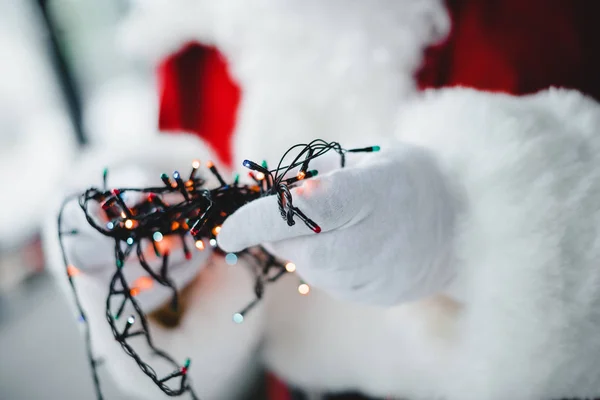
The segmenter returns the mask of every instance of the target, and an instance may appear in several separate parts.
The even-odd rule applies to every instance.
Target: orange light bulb
[[[205,247],[203,241],[201,240],[197,240],[195,243],[195,247],[199,250],[204,250]]]
[[[214,227],[212,231],[214,235],[218,235],[219,234],[221,230],[221,226],[220,225],[215,227]]]
[[[69,277],[73,277],[78,275],[80,274],[80,270],[73,265],[71,264],[67,266],[67,273]]]
[[[139,291],[151,289],[152,288],[154,284],[153,279],[149,276],[142,276],[135,280],[133,284],[133,287],[139,290]]]

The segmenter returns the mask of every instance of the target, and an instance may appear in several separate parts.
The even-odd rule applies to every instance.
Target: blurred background
[[[5,190],[1,195],[0,223],[0,400],[85,399],[94,397],[82,340],[65,298],[58,291],[45,269],[40,237],[40,227],[49,212],[48,194],[53,186],[69,177],[69,168],[84,147],[101,146],[117,141],[120,135],[151,135],[156,133],[157,103],[153,71],[123,56],[115,46],[119,24],[128,11],[128,1],[122,0],[82,1],[78,0],[0,0],[0,163],[1,167],[0,184]],[[107,398],[121,399],[108,382],[104,385]]]

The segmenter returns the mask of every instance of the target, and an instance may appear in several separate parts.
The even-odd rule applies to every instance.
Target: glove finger
[[[263,243],[278,241],[315,234],[296,214],[294,218],[295,224],[289,227],[279,211],[277,196],[270,196],[252,202],[241,208],[226,220],[218,236],[219,245],[223,250],[234,252]],[[361,219],[361,204],[358,200],[358,196],[349,195],[343,191],[350,189],[352,175],[349,169],[334,172],[321,178],[308,180],[300,187],[291,190],[294,205],[305,215],[317,224],[322,232],[334,230]]]

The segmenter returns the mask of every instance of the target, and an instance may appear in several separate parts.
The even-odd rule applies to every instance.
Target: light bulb
[[[144,290],[148,290],[152,288],[154,284],[153,279],[149,276],[142,276],[137,279],[133,282],[133,287],[138,290],[138,293]]]
[[[128,229],[132,229],[134,225],[134,224],[133,220],[129,219],[125,221],[125,227]]]
[[[155,242],[159,242],[162,241],[163,237],[162,233],[158,231],[157,231],[153,233],[153,239]]]
[[[288,262],[285,266],[286,271],[291,273],[295,271],[296,269],[296,265],[294,263],[290,262]]]
[[[195,243],[195,247],[199,250],[204,250],[205,248],[204,244],[202,240],[197,240]]]
[[[226,263],[229,265],[235,265],[237,262],[238,258],[236,254],[232,253],[228,253],[225,258]]]
[[[244,316],[240,313],[235,313],[233,316],[233,321],[238,324],[241,324],[244,320]]]
[[[78,275],[80,274],[80,270],[73,265],[71,264],[67,266],[67,273],[69,277],[73,277]]]
[[[307,284],[303,283],[298,286],[298,292],[303,295],[309,294],[310,288]]]
[[[261,179],[262,181],[265,177],[265,174],[261,172],[257,172],[256,174],[255,172],[255,178],[260,181]]]
[[[198,169],[200,166],[200,161],[196,159],[192,162],[192,166],[194,169]]]

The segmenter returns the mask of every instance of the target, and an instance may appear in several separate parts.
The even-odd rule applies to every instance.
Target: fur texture
[[[544,399],[576,396],[593,397],[600,393],[598,318],[598,231],[599,159],[597,150],[600,140],[594,131],[600,121],[600,106],[575,92],[550,91],[522,98],[457,89],[430,93],[400,114],[397,137],[434,151],[466,205],[459,218],[456,253],[458,277],[450,294],[382,311],[337,303],[320,294],[303,299],[288,295],[289,300],[271,304],[265,354],[268,363],[288,380],[307,386],[335,389],[353,387],[370,394],[414,398],[482,399]]]

